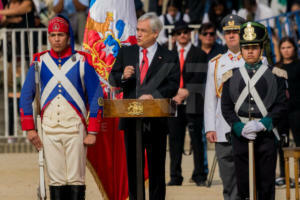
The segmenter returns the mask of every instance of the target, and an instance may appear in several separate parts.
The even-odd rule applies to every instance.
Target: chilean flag
[[[137,21],[136,17],[134,4],[134,0],[92,0],[90,3],[90,7],[85,30],[84,42],[83,47],[89,50],[93,58],[93,63],[98,74],[106,81],[113,65],[121,45],[131,45],[136,44],[136,36],[135,38]]]
[[[101,81],[104,92],[104,96],[107,97],[106,90],[108,86],[108,77],[117,56],[118,52],[122,45],[131,45],[136,44],[136,26],[137,22],[134,4],[134,0],[91,0],[85,31],[83,47],[88,50],[92,56],[92,61]],[[118,119],[112,119],[104,118],[101,124],[101,131],[97,136],[97,141],[95,146],[89,147],[88,152],[89,167],[92,172],[101,192],[105,199],[112,200],[123,200],[128,199],[128,183],[126,157],[123,132],[118,130]],[[145,178],[148,178],[148,170],[145,168]]]

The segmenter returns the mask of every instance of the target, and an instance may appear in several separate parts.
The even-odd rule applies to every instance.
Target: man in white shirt
[[[167,13],[163,15],[162,14],[159,18],[164,26],[170,25],[174,25],[176,21],[177,22],[180,21],[184,21],[187,23],[191,22],[190,21],[190,19],[188,15],[180,12],[179,10],[180,6],[177,1],[171,0],[170,0],[167,5]],[[157,41],[162,45],[168,42],[168,30],[164,30],[160,32],[160,33]]]
[[[245,20],[239,16],[230,14],[225,17],[222,21],[222,25],[224,33],[224,36],[228,50],[225,54],[221,54],[210,60],[208,68],[205,96],[204,111],[205,132],[208,141],[215,144],[215,149],[220,171],[220,175],[223,183],[223,196],[225,200],[239,200],[236,183],[234,161],[233,163],[232,147],[226,137],[227,133],[230,133],[231,129],[222,116],[221,107],[221,103],[222,85],[223,87],[222,78],[223,74],[231,69],[243,66],[244,62],[240,53],[239,36],[240,25],[244,23]]]
[[[244,7],[246,8],[243,8],[238,11],[238,15],[248,21],[257,21],[263,19],[269,18],[275,16],[275,14],[271,8],[266,5],[262,3],[257,3],[256,0],[244,0]],[[272,27],[274,27],[274,20],[272,19],[273,20],[269,20],[269,25]],[[267,26],[267,20],[266,22],[265,20],[261,22],[263,25]]]

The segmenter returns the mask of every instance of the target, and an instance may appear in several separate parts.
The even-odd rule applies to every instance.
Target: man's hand
[[[189,91],[187,89],[183,88],[179,88],[177,95],[174,97],[173,96],[173,100],[177,103],[175,104],[180,104],[188,97],[189,93]]]
[[[125,80],[130,78],[135,72],[135,70],[133,66],[126,66],[123,73],[123,79],[125,79]]]
[[[183,88],[179,88],[177,95],[178,95],[183,98],[186,99],[189,95],[189,91],[187,89]]]
[[[217,142],[217,140],[216,131],[208,131],[206,134],[206,136],[207,140],[211,143]]]
[[[148,94],[145,94],[141,96],[137,99],[146,100],[150,100],[154,99],[152,95]]]
[[[41,150],[41,149],[43,145],[40,139],[36,130],[31,130],[27,131],[27,139],[34,145],[37,150]]]
[[[95,144],[96,142],[96,135],[92,134],[87,134],[87,135],[84,139],[83,143],[87,146],[91,146]]]
[[[173,100],[177,103],[175,104],[181,104],[183,100],[180,96],[177,95],[171,99]]]

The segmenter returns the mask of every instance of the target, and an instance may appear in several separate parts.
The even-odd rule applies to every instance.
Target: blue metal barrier
[[[297,44],[298,44],[298,40],[300,40],[300,9],[299,11],[284,13],[273,17],[267,18],[260,20],[258,20],[258,22],[266,24],[266,27],[268,32],[270,43],[272,60],[274,64],[276,61],[275,48],[274,43],[272,39],[272,34],[276,38],[277,36],[280,41],[283,37],[288,36],[294,39],[296,43]],[[273,27],[269,24],[272,24],[271,21],[274,21],[274,27]]]

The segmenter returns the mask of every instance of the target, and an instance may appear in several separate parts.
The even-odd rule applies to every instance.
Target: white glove
[[[246,133],[243,128],[242,132],[242,136],[249,140],[255,140],[257,136],[258,135],[254,132],[250,133]]]
[[[248,122],[247,123],[244,127],[243,130],[246,134],[249,133],[253,133],[253,132],[257,133],[263,131],[267,130],[266,129],[262,123],[254,120]]]
[[[265,131],[266,129],[262,123],[254,120],[248,122],[247,123],[244,127],[242,131],[242,136],[250,140],[255,140],[255,139],[257,135],[256,133],[258,132]]]

